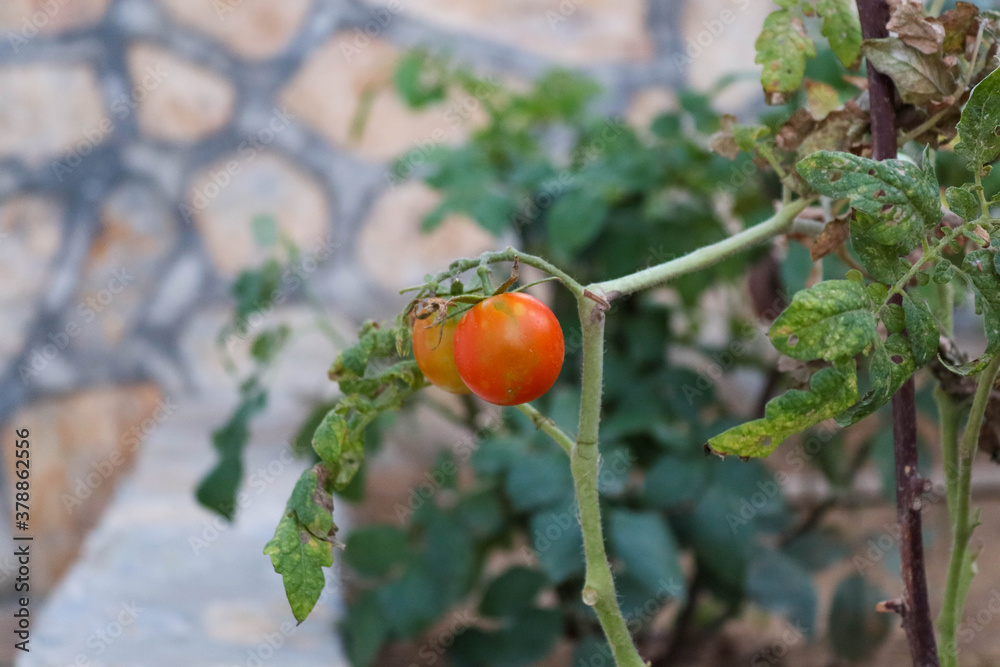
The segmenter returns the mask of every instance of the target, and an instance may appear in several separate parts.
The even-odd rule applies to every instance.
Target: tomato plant
[[[764,91],[776,110],[756,125],[712,113],[709,97],[682,93],[679,110],[659,116],[645,134],[586,112],[593,89],[565,73],[551,73],[526,94],[500,90],[489,106],[489,120],[464,146],[435,148],[418,174],[443,196],[423,225],[433,229],[451,212],[466,213],[493,233],[516,233],[519,246],[456,261],[426,279],[394,322],[365,324],[356,343],[341,350],[329,373],[344,394],[317,423],[311,441],[318,463],[303,474],[265,551],[284,580],[294,616],[304,620],[322,591],[334,549],[333,493],[343,496],[360,475],[369,431],[383,415],[417,403],[428,379],[410,353],[414,329],[405,316],[417,302],[441,298],[489,303],[491,269],[519,259],[560,283],[551,307],[565,334],[566,369],[537,404],[519,403],[499,425],[477,430],[475,451],[464,461],[445,451],[432,476],[448,494],[415,507],[398,524],[360,527],[349,536],[344,560],[360,578],[342,627],[352,664],[368,665],[387,642],[420,638],[453,608],[474,606],[479,617],[454,636],[447,657],[454,665],[529,664],[548,656],[564,633],[575,638],[577,665],[600,653],[627,667],[671,659],[654,627],[656,614],[668,605],[680,606],[671,636],[676,647],[698,620],[711,627],[736,616],[746,601],[784,615],[811,640],[820,608],[812,577],[850,553],[851,537],[816,528],[872,453],[898,503],[901,563],[898,600],[880,591],[863,570],[841,579],[829,609],[829,640],[840,657],[854,660],[872,653],[889,630],[888,610],[903,615],[914,665],[957,665],[957,632],[977,555],[968,545],[977,520],[970,502],[970,477],[980,433],[995,434],[990,397],[1000,366],[1000,220],[992,214],[1000,199],[991,166],[1000,153],[1000,71],[995,70],[1000,15],[963,3],[938,17],[914,4],[862,0],[867,9],[885,9],[889,22],[875,26],[879,11],[865,11],[866,38],[848,0],[786,0],[767,18],[757,46]],[[927,598],[919,518],[926,491],[913,418],[918,397],[936,402],[952,549],[935,640]],[[765,371],[757,409],[731,411],[700,374],[672,362],[669,351],[703,355],[727,370]],[[454,337],[456,368],[470,387],[525,359],[482,355],[483,351],[507,321],[497,309],[479,320],[465,350],[460,322]],[[707,287],[748,282],[759,321],[739,310],[726,323],[736,334],[722,348],[706,343],[698,324]],[[795,511],[783,494],[780,474],[759,462],[782,447],[793,471],[811,463],[835,491],[818,511]],[[473,74],[447,72],[422,53],[397,74],[416,106],[444,99],[450,85],[476,90]],[[973,360],[953,342],[955,303],[970,294],[984,323],[985,349]],[[867,418],[895,439],[870,438],[848,458],[839,430]],[[538,136],[555,123],[574,137],[567,158],[548,156]],[[522,563],[494,577],[485,565],[495,553],[530,544]],[[778,373],[773,357],[746,344],[761,327],[790,374]],[[455,473],[460,463],[473,469],[476,483],[465,486]],[[866,90],[851,72],[864,57],[868,65]],[[690,551],[691,576],[681,566],[681,551]],[[481,421],[474,405],[465,418],[474,427]],[[503,383],[486,397],[509,398]],[[816,33],[827,37],[829,49],[815,48]]]
[[[559,322],[551,310],[535,297],[520,291],[492,296],[477,304],[463,315],[454,333],[454,363],[461,377],[476,396],[496,405],[509,406],[530,402],[542,396],[553,386],[561,370],[564,358],[564,338]]]

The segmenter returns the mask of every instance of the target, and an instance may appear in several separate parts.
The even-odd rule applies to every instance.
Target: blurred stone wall
[[[321,299],[345,322],[392,312],[400,303],[396,290],[460,255],[476,254],[498,243],[466,219],[452,218],[431,237],[418,234],[418,219],[435,204],[435,194],[416,183],[393,184],[388,177],[389,160],[417,143],[462,141],[478,115],[457,126],[444,106],[415,113],[407,110],[390,86],[394,63],[410,46],[431,46],[504,81],[526,81],[554,66],[577,67],[603,84],[602,111],[643,123],[670,105],[678,86],[709,87],[723,74],[746,71],[749,80],[728,90],[720,102],[730,111],[758,103],[752,45],[771,3],[743,0],[112,0],[2,0],[0,11],[0,412],[6,455],[13,427],[34,424],[33,476],[36,499],[33,528],[51,534],[45,562],[34,563],[39,584],[56,580],[114,487],[103,482],[125,469],[144,435],[169,413],[172,397],[187,391],[233,391],[210,354],[233,276],[262,260],[249,226],[254,215],[269,214],[315,263],[314,282]],[[371,95],[371,115],[362,137],[353,137],[350,127],[359,103]],[[476,100],[454,100],[475,108]]]

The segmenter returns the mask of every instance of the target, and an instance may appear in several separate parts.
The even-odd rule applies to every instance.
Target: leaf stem
[[[599,467],[598,437],[602,397],[605,306],[585,297],[579,297],[578,302],[582,331],[583,374],[578,437],[571,449],[571,466],[579,509],[586,563],[585,585],[582,595],[585,603],[593,606],[609,643],[617,667],[644,667],[645,663],[639,655],[619,607],[613,579],[605,547],[601,520],[598,483]]]
[[[979,436],[990,395],[1000,369],[1000,354],[993,359],[980,376],[961,442],[957,449],[957,470],[949,481],[949,486],[954,483],[954,489],[949,488],[949,499],[953,502],[949,512],[952,516],[952,548],[947,577],[944,599],[939,619],[942,647],[942,667],[957,667],[956,631],[964,607],[966,587],[962,585],[962,574],[966,561],[969,542],[974,526],[970,520],[970,501],[971,469],[978,446]]]
[[[815,201],[815,196],[797,200],[782,207],[780,211],[769,219],[723,240],[701,248],[680,257],[623,277],[593,284],[589,287],[590,291],[604,295],[609,299],[658,286],[672,279],[716,264],[731,256],[761,243],[790,229],[797,215]]]
[[[518,411],[529,417],[537,428],[552,438],[568,455],[572,455],[572,449],[574,444],[574,440],[557,426],[553,420],[540,412],[529,403],[526,403],[515,406]]]
[[[962,233],[961,227],[949,228],[936,246],[930,248],[928,252],[924,252],[920,258],[912,265],[905,275],[890,288],[887,294],[887,299],[896,294],[902,294],[908,284],[923,267],[927,263],[938,258],[942,249],[946,247],[953,240]]]

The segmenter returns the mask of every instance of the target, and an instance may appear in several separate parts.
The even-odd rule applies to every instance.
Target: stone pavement
[[[214,454],[206,444],[206,432],[217,423],[227,406],[201,396],[180,401],[176,415],[153,433],[138,458],[134,472],[119,486],[110,508],[86,541],[77,561],[34,620],[30,654],[22,654],[16,664],[25,667],[128,665],[214,667],[277,665],[345,665],[334,626],[341,604],[333,581],[310,618],[297,628],[286,601],[281,581],[261,549],[271,535],[296,479],[307,463],[293,458],[282,443],[282,427],[274,425],[256,437],[247,450],[247,502],[232,527],[196,505],[191,491],[201,474],[211,466]]]

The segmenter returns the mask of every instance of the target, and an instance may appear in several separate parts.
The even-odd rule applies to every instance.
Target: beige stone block
[[[285,48],[300,28],[312,2],[307,0],[160,0],[161,4],[179,21],[204,33],[221,42],[235,53],[250,59],[262,59],[275,56]]]
[[[473,221],[461,215],[448,215],[439,227],[429,234],[421,232],[421,219],[440,202],[440,196],[422,184],[411,182],[399,186],[385,193],[375,205],[359,236],[356,251],[360,262],[370,276],[386,289],[394,291],[421,282],[426,274],[442,271],[455,259],[463,257],[474,257],[497,246],[497,240]]]
[[[165,140],[194,142],[219,129],[230,119],[234,108],[235,92],[231,84],[218,74],[186,61],[167,50],[146,44],[132,46],[128,55],[128,64],[133,83],[132,100],[138,104],[138,120],[141,130],[152,137]]]
[[[427,0],[411,3],[398,0],[377,0],[382,10],[389,12],[389,21],[396,13],[403,12],[448,30],[470,34],[544,56],[559,63],[576,65],[608,61],[637,61],[649,59],[653,54],[653,45],[646,28],[646,2],[642,0],[482,0],[475,2],[464,0]],[[379,20],[379,15],[373,9],[373,19]]]
[[[408,108],[395,91],[392,77],[400,53],[395,47],[379,39],[372,39],[349,32],[340,32],[314,54],[282,94],[282,101],[294,114],[337,146],[351,149],[372,160],[386,160],[397,157],[414,146],[450,145],[461,142],[471,129],[483,120],[481,103],[475,94],[457,94],[444,103],[417,110]],[[482,92],[487,95],[496,90],[500,82],[487,82]],[[365,118],[360,136],[354,129],[361,117]]]
[[[107,136],[109,121],[105,115],[95,76],[91,68],[81,65],[59,65],[33,64],[0,69],[0,158],[9,157],[21,158],[36,166],[48,159],[72,151],[86,155]]]
[[[62,210],[53,201],[31,196],[21,196],[0,204],[0,310],[3,314],[0,329],[0,361],[9,359],[22,348],[26,331],[35,312],[36,303],[48,285],[49,267],[60,246]]]
[[[739,112],[748,105],[758,102],[763,95],[759,81],[760,67],[753,62],[756,56],[755,42],[761,31],[765,17],[774,9],[774,4],[742,0],[707,0],[686,3],[683,20],[683,56],[677,55],[675,59],[682,57],[687,69],[687,83],[694,89],[703,91],[711,89],[727,74],[744,74],[738,82],[727,87],[716,99],[715,107],[724,112]]]
[[[0,31],[8,33],[7,38],[11,40],[10,32],[14,34],[13,43],[19,44],[18,38],[28,40],[39,34],[49,34],[86,27],[100,20],[108,6],[110,0],[4,0],[0,5]]]
[[[4,468],[7,488],[12,490],[17,482],[13,441],[17,430],[27,429],[30,452],[29,529],[25,534],[32,535],[31,592],[42,593],[51,589],[72,562],[85,535],[96,523],[112,495],[117,480],[130,466],[134,455],[144,439],[161,424],[174,416],[174,404],[162,397],[158,388],[150,383],[123,386],[95,388],[30,404],[20,409],[4,428]]]
[[[281,158],[265,154],[256,149],[253,153],[240,153],[223,160],[200,173],[195,179],[189,198],[190,209],[186,211],[192,218],[215,265],[221,273],[231,276],[243,269],[257,266],[263,263],[274,250],[259,247],[253,235],[252,222],[256,216],[265,215],[274,219],[280,232],[296,243],[304,254],[315,254],[321,245],[329,243],[330,225],[330,206],[321,187],[306,173]]]

